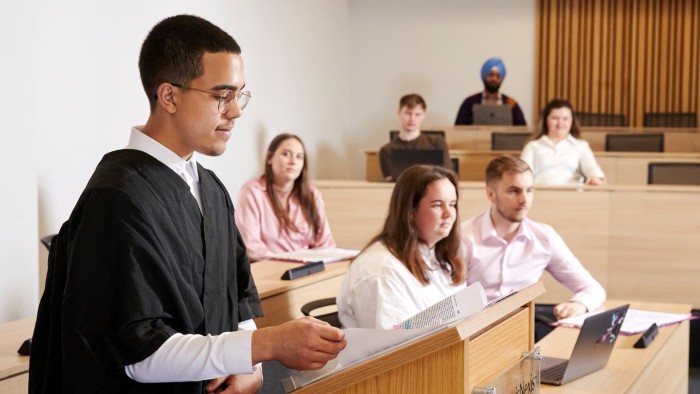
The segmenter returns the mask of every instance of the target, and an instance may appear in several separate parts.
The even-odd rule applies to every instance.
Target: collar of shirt
[[[137,126],[132,128],[128,144],[125,149],[132,149],[141,151],[150,155],[174,171],[179,176],[186,172],[186,165],[191,166],[191,171],[187,172],[193,177],[194,183],[199,183],[199,177],[197,169],[196,153],[193,153],[189,160],[184,160],[172,151],[152,138],[142,132],[143,126]]]
[[[430,248],[425,244],[421,242],[418,246],[419,251],[426,265],[429,269],[434,270],[439,267],[435,253],[435,248]]]
[[[571,145],[577,145],[581,142],[570,134],[568,134],[567,137],[560,141],[558,142],[561,143],[567,143]],[[557,143],[556,145],[547,135],[543,135],[541,138],[543,143],[551,147],[556,147]]]
[[[498,235],[493,224],[490,213],[491,213],[490,207],[483,215],[483,219],[481,225],[481,237],[482,241],[493,240],[503,244],[507,244],[507,241]],[[520,224],[514,238],[513,236],[513,241],[522,239],[527,240],[532,240],[534,236],[529,225],[529,219],[525,218]]]

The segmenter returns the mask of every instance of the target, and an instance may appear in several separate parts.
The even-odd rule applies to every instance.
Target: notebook
[[[569,382],[605,367],[610,357],[629,306],[628,304],[587,317],[581,327],[575,346],[569,360],[551,357],[543,357],[541,364],[541,384],[561,385]]]
[[[443,161],[444,153],[442,149],[391,149],[391,175],[394,181],[398,178],[401,173],[407,168],[417,164],[430,164],[442,166],[444,163]]]
[[[490,105],[474,104],[473,109],[472,107],[474,124],[479,125],[511,125],[513,124],[511,107],[507,105]]]

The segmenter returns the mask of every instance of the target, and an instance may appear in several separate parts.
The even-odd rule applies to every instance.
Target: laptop
[[[513,125],[512,114],[512,108],[507,105],[492,105],[474,104],[473,109],[472,107],[474,124],[479,125]]]
[[[575,346],[569,360],[551,357],[543,357],[541,364],[541,374],[540,383],[554,385],[561,385],[569,382],[603,368],[607,364],[613,349],[626,314],[629,304],[628,304],[587,317],[581,327]]]
[[[416,164],[429,164],[443,166],[444,164],[443,158],[445,152],[441,149],[391,149],[391,175],[394,181],[395,181],[404,170]]]

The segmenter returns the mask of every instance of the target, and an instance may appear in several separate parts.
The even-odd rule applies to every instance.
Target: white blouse
[[[522,152],[521,159],[529,165],[533,172],[535,184],[550,185],[562,185],[583,183],[587,177],[594,176],[604,179],[604,174],[597,162],[587,141],[576,138],[570,135],[556,144],[545,135],[538,139],[527,143]]]
[[[464,288],[465,282],[453,287],[449,272],[439,268],[433,250],[426,247],[421,247],[421,252],[430,269],[426,272],[430,282],[423,286],[402,262],[397,259],[382,242],[376,242],[363,251],[351,264],[341,285],[337,300],[340,321],[345,328],[359,327],[364,328],[391,328],[419,312]]]

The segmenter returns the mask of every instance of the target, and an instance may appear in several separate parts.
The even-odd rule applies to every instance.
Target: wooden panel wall
[[[628,126],[642,126],[645,112],[700,112],[700,0],[537,0],[537,40],[535,110],[541,110],[548,101],[554,98],[564,98],[571,101],[576,111],[584,112],[624,114]]]

